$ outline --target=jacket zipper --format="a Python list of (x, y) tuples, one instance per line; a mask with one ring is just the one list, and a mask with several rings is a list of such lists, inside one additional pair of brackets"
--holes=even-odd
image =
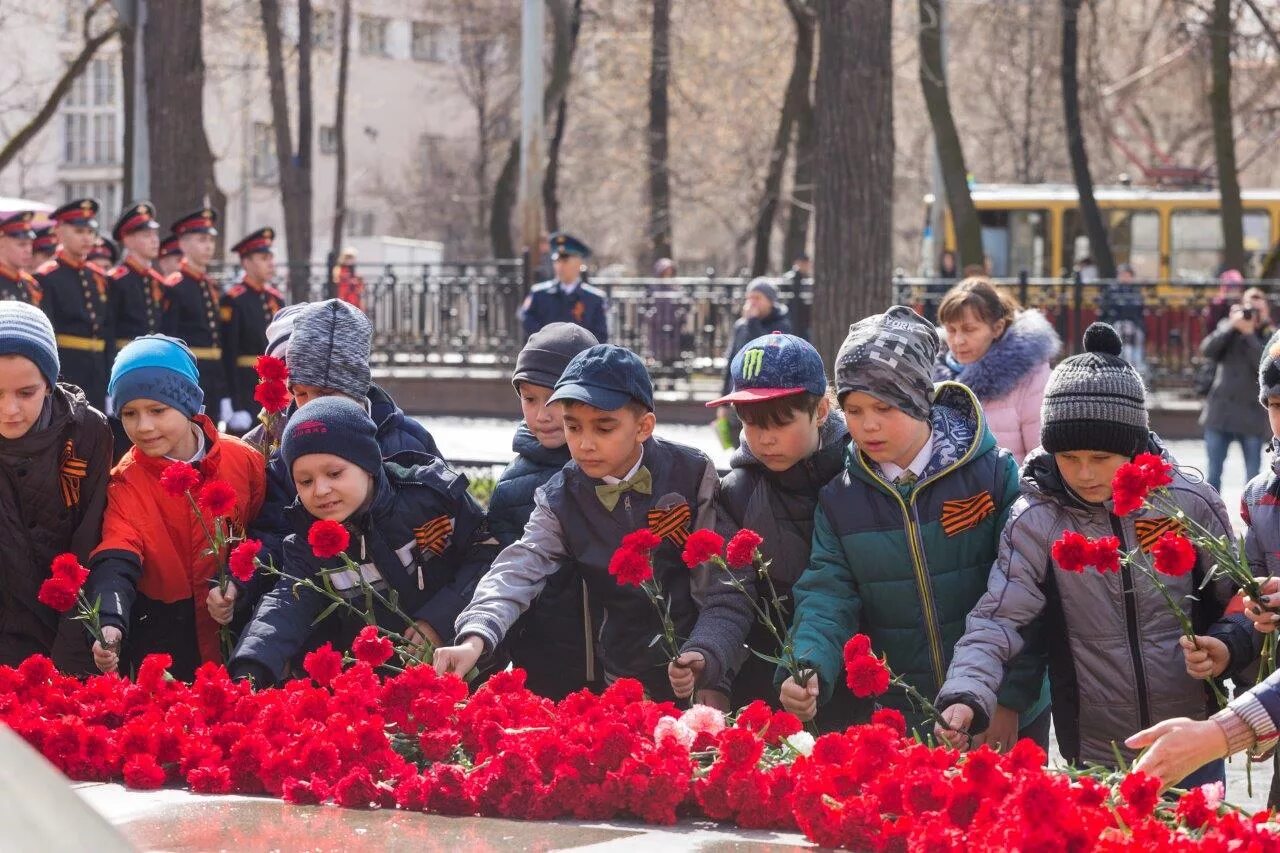
[[(1130, 653), (1133, 660), (1137, 691), (1139, 718), (1139, 726), (1144, 729), (1152, 725), (1151, 721), (1148, 690), (1138, 628), (1137, 605), (1137, 598), (1132, 571), (1127, 563), (1122, 562), (1121, 567), (1122, 591), (1123, 592), (1127, 635)], [(1110, 514), (1110, 521), (1113, 532), (1123, 545), (1127, 546), (1123, 525), (1118, 517)]]
[(594, 650), (594, 639), (592, 631), (592, 623), (588, 592), (585, 580), (580, 580), (583, 594), (583, 609), (586, 667), (586, 680), (590, 683), (596, 680)]

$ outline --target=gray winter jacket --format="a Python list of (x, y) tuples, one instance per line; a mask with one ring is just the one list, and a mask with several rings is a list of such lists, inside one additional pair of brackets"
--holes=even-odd
[[(1050, 656), (1050, 677), (1055, 727), (1063, 756), (1075, 764), (1115, 765), (1115, 749), (1128, 735), (1164, 719), (1182, 716), (1204, 720), (1209, 709), (1205, 685), (1187, 674), (1178, 641), (1183, 632), (1160, 592), (1143, 572), (1125, 564), (1119, 572), (1103, 574), (1090, 567), (1078, 574), (1058, 569), (1051, 556), (1052, 544), (1068, 529), (1092, 538), (1117, 535), (1125, 552), (1140, 547), (1150, 567), (1149, 546), (1175, 524), (1161, 512), (1145, 509), (1125, 518), (1112, 515), (1110, 501), (1103, 505), (1084, 503), (1066, 488), (1052, 455), (1037, 450), (1025, 463), (1020, 495), (1003, 530), (998, 558), (990, 573), (988, 589), (970, 613), (937, 702), (939, 709), (960, 702), (975, 710), (974, 731), (984, 730), (996, 704), (996, 693), (1008, 662), (1023, 647), (1022, 629), (1041, 619)], [(1232, 656), (1227, 675), (1247, 666), (1253, 655), (1252, 630), (1242, 615), (1222, 617), (1233, 590), (1226, 582), (1215, 582), (1192, 599), (1210, 566), (1203, 552), (1193, 573), (1180, 577), (1160, 577), (1191, 617), (1197, 633), (1216, 637), (1228, 645)], [(1222, 500), (1210, 487), (1179, 472), (1168, 491), (1190, 519), (1217, 535), (1233, 536)], [(1153, 435), (1152, 452), (1163, 452)], [(1134, 754), (1120, 747), (1127, 760)]]
[(1208, 429), (1270, 439), (1271, 433), (1266, 410), (1258, 404), (1258, 367), (1264, 347), (1272, 332), (1269, 327), (1255, 334), (1245, 335), (1234, 329), (1229, 318), (1220, 321), (1216, 329), (1202, 341), (1200, 349), (1203, 356), (1217, 364), (1215, 376), (1200, 417), (1201, 426)]

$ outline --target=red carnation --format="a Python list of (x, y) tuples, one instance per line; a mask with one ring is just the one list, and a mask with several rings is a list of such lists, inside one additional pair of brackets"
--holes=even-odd
[(846, 643), (844, 647), (843, 652), (846, 664), (853, 659), (871, 654), (871, 642), (869, 637), (864, 634), (855, 634)]
[(1173, 469), (1171, 464), (1158, 454), (1144, 453), (1135, 457), (1132, 463), (1142, 470), (1150, 489), (1158, 489), (1169, 485), (1173, 482), (1172, 473)]
[(80, 562), (77, 556), (72, 553), (64, 553), (55, 557), (51, 564), (51, 573), (53, 577), (67, 581), (77, 589), (81, 588), (87, 579), (89, 572)]
[(169, 496), (175, 498), (182, 498), (188, 491), (193, 491), (199, 487), (202, 479), (200, 473), (190, 464), (183, 462), (173, 462), (165, 469), (160, 478), (160, 484), (163, 491)]
[(78, 595), (78, 588), (72, 585), (68, 580), (58, 577), (50, 577), (41, 584), (37, 594), (37, 600), (41, 603), (60, 613), (70, 610), (76, 603)]
[(711, 529), (700, 529), (691, 533), (686, 542), (682, 555), (685, 564), (691, 569), (695, 568), (713, 557), (720, 555), (724, 546), (724, 538)]
[(277, 357), (266, 355), (260, 355), (255, 362), (255, 370), (261, 380), (283, 382), (287, 379), (288, 373), (285, 361)]
[(1118, 572), (1121, 564), (1120, 541), (1116, 536), (1106, 536), (1095, 540), (1092, 544), (1091, 564), (1101, 573), (1112, 572)]
[(272, 380), (259, 383), (254, 391), (254, 399), (270, 414), (276, 414), (283, 411), (287, 407), (291, 397), (287, 387), (284, 382)]
[(1138, 815), (1147, 815), (1153, 812), (1158, 802), (1161, 784), (1159, 779), (1138, 770), (1129, 774), (1120, 785), (1119, 789), (1121, 794)]
[(380, 634), (375, 626), (366, 625), (355, 638), (352, 644), (352, 653), (356, 660), (374, 666), (378, 666), (387, 661), (393, 653), (393, 646), (390, 640)]
[(161, 788), (166, 782), (166, 770), (157, 763), (155, 756), (149, 753), (133, 754), (124, 764), (123, 769), (124, 782), (128, 788), (136, 790), (151, 790)]
[(1147, 497), (1150, 488), (1147, 476), (1140, 467), (1132, 463), (1126, 463), (1119, 468), (1113, 478), (1112, 485), (1113, 511), (1120, 516), (1125, 516), (1141, 508)]
[(905, 717), (899, 710), (890, 708), (881, 708), (873, 712), (870, 720), (872, 724), (877, 724), (884, 725), (894, 730), (901, 736), (905, 736), (907, 728)]
[(1155, 569), (1160, 573), (1171, 576), (1181, 576), (1191, 572), (1197, 562), (1197, 555), (1193, 544), (1180, 534), (1170, 531), (1162, 535), (1151, 548)]
[(197, 501), (198, 506), (212, 517), (225, 517), (230, 515), (234, 510), (237, 497), (237, 493), (232, 485), (225, 481), (209, 481), (201, 488)]
[(309, 529), (307, 540), (315, 556), (319, 558), (329, 558), (337, 556), (346, 550), (350, 542), (349, 533), (341, 523), (334, 520), (327, 519), (315, 521)]
[(1095, 552), (1093, 545), (1088, 538), (1077, 532), (1069, 530), (1064, 530), (1060, 539), (1054, 543), (1051, 549), (1051, 553), (1054, 560), (1062, 570), (1078, 573), (1083, 572), (1086, 566), (1092, 564)]
[(750, 529), (742, 529), (730, 539), (726, 549), (726, 561), (729, 566), (736, 568), (749, 566), (753, 563), (756, 550), (763, 541), (762, 536)]
[(653, 570), (646, 553), (633, 548), (621, 547), (613, 554), (608, 567), (609, 573), (614, 576), (618, 584), (638, 586), (653, 577)]
[(849, 687), (856, 697), (863, 698), (882, 695), (888, 688), (890, 683), (890, 674), (884, 664), (880, 659), (870, 655), (863, 655), (847, 663), (846, 676)]
[(641, 528), (625, 535), (621, 540), (620, 548), (649, 552), (658, 548), (662, 541), (660, 537), (647, 528)]
[(246, 583), (250, 581), (256, 571), (256, 558), (262, 547), (262, 543), (256, 540), (246, 540), (239, 543), (231, 553), (229, 560), (229, 569), (234, 578), (242, 583)]
[(343, 660), (342, 655), (335, 651), (330, 643), (326, 642), (324, 645), (306, 654), (303, 660), (304, 671), (322, 687), (327, 687), (341, 671)]

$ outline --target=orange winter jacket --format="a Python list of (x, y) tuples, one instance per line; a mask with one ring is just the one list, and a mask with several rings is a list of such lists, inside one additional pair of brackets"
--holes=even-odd
[[(161, 605), (190, 600), (195, 611), (196, 641), (203, 661), (221, 661), (217, 624), (210, 615), (205, 601), (218, 566), (204, 552), (209, 548), (202, 524), (186, 497), (172, 498), (161, 489), (160, 476), (173, 462), (163, 458), (150, 458), (132, 446), (113, 470), (108, 487), (102, 541), (91, 557), (90, 593), (102, 595), (102, 622), (122, 628), (128, 645), (142, 644), (146, 653), (165, 652), (162, 625), (131, 626), (130, 610), (138, 594)], [(265, 459), (255, 448), (240, 439), (219, 433), (211, 420), (202, 414), (193, 419), (206, 437), (206, 455), (196, 466), (205, 481), (222, 480), (234, 486), (238, 497), (230, 519), (233, 531), (242, 531), (261, 509), (265, 491)]]

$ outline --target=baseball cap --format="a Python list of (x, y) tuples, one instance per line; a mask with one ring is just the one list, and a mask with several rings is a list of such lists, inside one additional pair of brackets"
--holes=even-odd
[(652, 382), (643, 363), (635, 353), (617, 345), (599, 344), (577, 354), (568, 364), (556, 384), (548, 402), (571, 400), (581, 402), (605, 411), (617, 410), (632, 402), (640, 403), (652, 412), (654, 408)]
[(822, 396), (828, 390), (825, 369), (821, 356), (811, 344), (796, 335), (774, 332), (750, 341), (734, 356), (730, 368), (733, 389), (731, 393), (707, 403), (707, 408), (733, 403), (754, 403), (804, 393)]

